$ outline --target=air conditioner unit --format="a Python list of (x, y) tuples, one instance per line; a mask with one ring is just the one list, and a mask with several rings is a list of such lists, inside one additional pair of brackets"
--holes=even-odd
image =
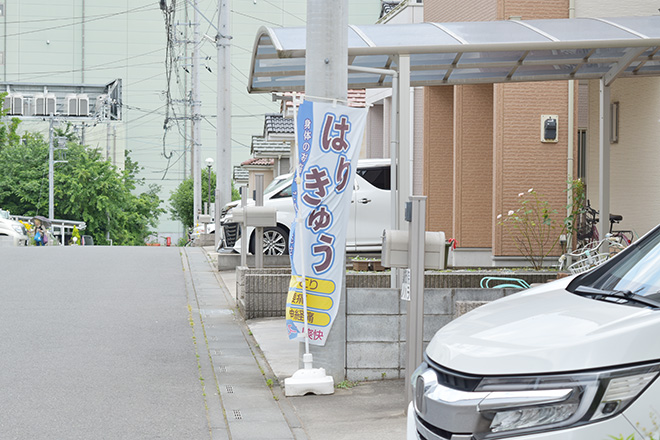
[(67, 94), (65, 98), (65, 104), (66, 114), (69, 116), (77, 116), (78, 114), (78, 99), (76, 94)]
[(78, 115), (81, 116), (88, 116), (90, 112), (89, 109), (89, 99), (88, 95), (84, 94), (79, 94), (78, 97)]
[(24, 110), (24, 100), (22, 95), (20, 94), (12, 94), (11, 97), (11, 109), (9, 114), (14, 115), (23, 115), (25, 111)]
[(48, 115), (55, 115), (57, 110), (56, 109), (56, 95), (52, 93), (47, 93), (45, 96), (45, 114)]
[(37, 93), (33, 96), (32, 105), (32, 109), (31, 113), (36, 116), (42, 116), (46, 115), (45, 108), (45, 102), (46, 98), (44, 93)]

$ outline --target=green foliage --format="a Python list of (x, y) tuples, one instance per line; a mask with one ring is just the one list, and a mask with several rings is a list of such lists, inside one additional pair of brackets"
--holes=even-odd
[[(127, 154), (123, 172), (101, 157), (97, 150), (88, 148), (71, 141), (67, 145), (67, 162), (55, 165), (54, 182), (55, 218), (84, 221), (87, 225), (85, 235), (91, 235), (97, 244), (107, 244), (106, 235), (117, 245), (142, 245), (151, 232), (150, 228), (156, 226), (158, 215), (166, 211), (160, 207), (162, 202), (157, 195), (160, 187), (153, 185), (141, 193), (137, 193), (138, 188), (144, 185), (143, 180), (136, 178), (140, 168)], [(48, 144), (41, 135), (26, 133), (18, 141), (10, 136), (0, 143), (0, 206), (15, 213), (30, 216), (48, 214)], [(75, 139), (74, 135), (64, 133), (68, 139)]]
[(586, 188), (584, 183), (581, 179), (577, 179), (569, 182), (569, 187), (566, 191), (571, 193), (571, 202), (567, 207), (567, 211), (569, 211), (569, 215), (565, 218), (564, 222), (569, 239), (573, 238), (581, 222), (581, 218), (586, 214)]
[[(179, 221), (187, 228), (194, 227), (194, 219), (193, 215), (194, 207), (194, 186), (193, 177), (191, 176), (180, 184), (171, 194), (169, 199), (171, 219)], [(202, 172), (202, 180), (201, 184), (202, 192), (202, 205), (208, 201), (208, 172)], [(211, 171), (211, 204), (215, 201), (216, 174)], [(232, 201), (240, 199), (240, 195), (232, 181)]]

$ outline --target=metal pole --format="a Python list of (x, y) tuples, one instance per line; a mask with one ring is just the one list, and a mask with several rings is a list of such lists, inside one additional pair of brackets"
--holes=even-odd
[(404, 219), (404, 215), (405, 211), (403, 207), (404, 202), (412, 195), (410, 162), (411, 153), (410, 148), (410, 59), (410, 55), (399, 55), (399, 66), (398, 109), (398, 148), (398, 153), (397, 158), (398, 164), (397, 168), (398, 176), (398, 214), (399, 228), (404, 229), (408, 227)]
[[(241, 228), (241, 267), (247, 267), (247, 247), (248, 237), (246, 237), (246, 230), (247, 228), (245, 220), (245, 215), (243, 215), (243, 221), (240, 226)], [(248, 186), (241, 186), (241, 209), (244, 210), (247, 204), (247, 200)]]
[[(255, 227), (255, 267), (261, 270), (264, 266), (263, 241), (263, 237), (264, 227)], [(263, 206), (263, 197), (264, 175), (263, 173), (257, 173), (255, 176), (255, 202), (256, 206)]]
[(201, 114), (201, 106), (199, 88), (200, 37), (199, 14), (197, 6), (199, 0), (195, 0), (194, 5), (193, 42), (192, 69), (192, 126), (193, 148), (192, 158), (193, 164), (193, 190), (194, 204), (193, 222), (196, 227), (198, 225), (199, 215), (201, 212)]
[(206, 210), (205, 214), (209, 215), (210, 211), (211, 190), (211, 166), (207, 166), (207, 176), (208, 186), (207, 197)]
[(50, 221), (54, 218), (54, 119), (51, 115), (49, 125), (49, 161), (48, 165), (49, 173), (49, 196), (48, 215)]
[(600, 213), (599, 226), (599, 236), (602, 241), (609, 230), (610, 196), (610, 142), (609, 138), (610, 132), (610, 86), (606, 85), (604, 78), (599, 81), (600, 87), (600, 98), (599, 105), (600, 109), (599, 132), (599, 195), (600, 199), (599, 208)]
[(426, 196), (410, 196), (412, 207), (412, 223), (410, 224), (409, 241), (410, 295), (410, 300), (407, 304), (407, 320), (406, 335), (407, 355), (405, 381), (407, 403), (413, 399), (410, 381), (412, 373), (422, 360), (423, 346), (423, 321), (424, 299), (424, 259), (425, 237), (426, 203)]
[[(216, 39), (217, 47), (217, 94), (216, 149), (217, 159), (215, 219), (215, 230), (220, 231), (220, 220), (222, 207), (231, 201), (231, 182), (232, 178), (231, 155), (231, 98), (230, 94), (231, 82), (231, 55), (230, 44), (231, 40), (230, 31), (230, 7), (229, 0), (219, 0), (218, 29), (218, 35)], [(220, 234), (216, 232), (215, 237), (216, 249), (219, 244)]]

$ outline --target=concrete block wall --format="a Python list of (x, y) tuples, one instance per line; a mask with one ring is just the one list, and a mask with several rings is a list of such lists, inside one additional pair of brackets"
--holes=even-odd
[[(347, 292), (346, 343), (346, 377), (350, 380), (371, 380), (391, 378), (405, 378), (407, 302), (400, 300), (398, 289), (349, 288)], [(501, 298), (518, 290), (515, 289), (442, 288), (441, 288), (426, 288), (424, 294), (424, 314), (423, 337), (424, 345), (428, 344), (437, 331), (456, 317), (490, 301)]]

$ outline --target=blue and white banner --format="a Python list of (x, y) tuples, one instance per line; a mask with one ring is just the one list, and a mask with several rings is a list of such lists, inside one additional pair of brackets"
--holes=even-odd
[(304, 303), (303, 292), (306, 291), (307, 319), (308, 323), (307, 336), (311, 344), (324, 345), (335, 317), (340, 299), (345, 262), (346, 238), (356, 165), (366, 123), (367, 109), (332, 104), (304, 101), (299, 108), (296, 121), (297, 127), (298, 162), (292, 195), (297, 218), (291, 228), (289, 248), (291, 261), (292, 275), (287, 299), (286, 320), (289, 339), (295, 339), (304, 329)]

